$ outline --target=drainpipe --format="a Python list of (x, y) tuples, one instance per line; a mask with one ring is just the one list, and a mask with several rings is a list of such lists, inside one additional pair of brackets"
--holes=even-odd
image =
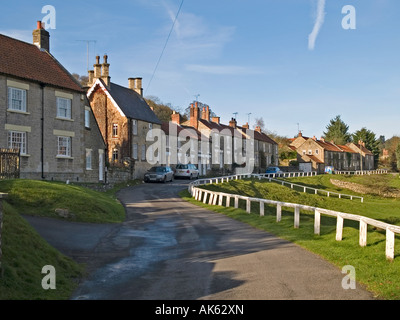
[(45, 178), (44, 173), (44, 92), (45, 84), (41, 83), (40, 84), (40, 85), (42, 93), (42, 97), (41, 116), (41, 177), (44, 181)]

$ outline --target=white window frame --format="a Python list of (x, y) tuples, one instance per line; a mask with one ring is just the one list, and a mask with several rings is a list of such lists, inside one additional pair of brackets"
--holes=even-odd
[(86, 149), (86, 170), (90, 170), (94, 169), (92, 167), (93, 152), (92, 149)]
[(112, 129), (112, 137), (118, 137), (119, 129), (119, 128), (118, 124), (114, 123), (113, 122)]
[(12, 149), (19, 149), (21, 155), (26, 155), (27, 153), (27, 145), (26, 132), (14, 131), (9, 131), (8, 134), (8, 147)]
[[(57, 118), (64, 119), (71, 119), (72, 111), (71, 112), (72, 106), (72, 100), (70, 99), (65, 98), (61, 97), (57, 97), (56, 99), (57, 107)], [(61, 105), (64, 103), (66, 103), (66, 105)]]
[(149, 130), (149, 137), (153, 137), (153, 131), (152, 133), (153, 125), (154, 124), (150, 123), (148, 124)]
[[(21, 112), (25, 112), (27, 111), (26, 106), (27, 105), (26, 100), (26, 90), (18, 88), (12, 87), (8, 87), (8, 110), (16, 111)], [(16, 107), (13, 102), (19, 102), (19, 106)], [(15, 96), (18, 95), (17, 97)]]
[(134, 119), (132, 121), (132, 134), (134, 135), (138, 135), (138, 121)]
[(118, 162), (119, 160), (119, 150), (116, 148), (114, 148), (112, 152), (112, 161), (114, 162)]
[(57, 139), (58, 144), (57, 145), (57, 156), (60, 157), (68, 157), (68, 158), (72, 156), (72, 150), (71, 146), (72, 142), (72, 138), (67, 136), (58, 136)]
[(132, 149), (132, 156), (134, 160), (138, 160), (138, 144), (136, 143), (134, 143)]
[(141, 160), (144, 161), (146, 160), (146, 145), (144, 145), (146, 144), (142, 145), (141, 156)]
[(85, 128), (90, 128), (90, 110), (86, 109), (85, 110)]

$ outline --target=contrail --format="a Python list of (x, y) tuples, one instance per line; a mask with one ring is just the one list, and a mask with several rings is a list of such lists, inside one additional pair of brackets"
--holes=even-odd
[(317, 13), (314, 27), (312, 31), (309, 36), (309, 42), (308, 46), (309, 50), (314, 50), (315, 44), (316, 39), (322, 26), (324, 22), (325, 14), (325, 0), (318, 0), (317, 11)]

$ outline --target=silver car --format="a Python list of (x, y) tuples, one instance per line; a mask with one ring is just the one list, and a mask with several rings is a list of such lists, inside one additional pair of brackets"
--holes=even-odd
[(175, 173), (175, 177), (180, 177), (192, 179), (196, 179), (199, 178), (199, 171), (195, 165), (191, 164), (178, 164), (176, 167)]
[(172, 182), (174, 177), (174, 173), (172, 169), (170, 167), (156, 166), (158, 167), (153, 167), (146, 172), (144, 176), (144, 182), (165, 182), (170, 181)]

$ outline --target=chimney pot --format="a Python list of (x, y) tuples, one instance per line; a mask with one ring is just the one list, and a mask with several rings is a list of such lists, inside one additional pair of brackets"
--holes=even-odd
[(43, 49), (47, 51), (48, 52), (50, 52), (50, 36), (49, 32), (44, 29), (44, 25), (41, 21), (37, 21), (37, 29), (33, 30), (33, 44), (37, 46), (39, 49)]

